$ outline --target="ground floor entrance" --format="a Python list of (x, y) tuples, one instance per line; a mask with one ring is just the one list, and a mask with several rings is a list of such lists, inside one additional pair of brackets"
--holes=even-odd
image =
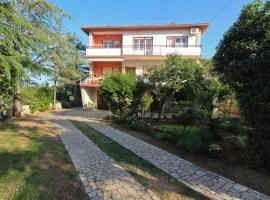
[(97, 108), (100, 110), (108, 110), (109, 108), (106, 100), (104, 96), (105, 95), (102, 95), (98, 90), (97, 97)]
[(87, 87), (81, 87), (82, 101), (83, 106), (84, 110), (89, 110), (89, 111), (94, 109), (107, 110), (108, 108), (108, 106), (105, 97), (100, 93), (99, 88), (100, 87), (89, 87), (85, 86)]

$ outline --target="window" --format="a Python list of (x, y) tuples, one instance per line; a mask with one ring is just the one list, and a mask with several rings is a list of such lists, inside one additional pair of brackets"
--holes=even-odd
[(136, 75), (136, 67), (126, 67), (125, 70), (126, 73), (130, 75)]
[(133, 43), (135, 51), (136, 50), (145, 50), (145, 49), (147, 50), (152, 49), (153, 45), (153, 38), (151, 37), (144, 37), (140, 38), (133, 38)]
[(182, 36), (178, 37), (167, 37), (167, 47), (173, 48), (178, 47), (188, 47), (188, 37), (186, 36)]
[(103, 41), (102, 42), (102, 47), (105, 48), (120, 48), (120, 41), (118, 40), (105, 40)]
[(114, 41), (113, 40), (109, 40), (107, 41), (103, 41), (103, 48), (113, 48), (114, 46)]
[(114, 48), (120, 48), (120, 41), (116, 40), (114, 40)]
[(137, 50), (144, 50), (145, 48), (145, 39), (143, 38), (134, 38), (134, 49)]

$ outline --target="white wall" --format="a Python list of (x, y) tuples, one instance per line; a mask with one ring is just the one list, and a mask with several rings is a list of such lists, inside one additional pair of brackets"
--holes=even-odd
[(86, 109), (88, 109), (90, 105), (94, 105), (96, 108), (97, 104), (97, 88), (93, 87), (82, 87), (81, 85), (81, 92), (83, 108)]
[[(200, 45), (201, 32), (197, 35), (190, 35), (190, 29), (186, 29), (184, 30), (180, 29), (178, 30), (173, 30), (151, 31), (127, 31), (123, 32), (123, 54), (126, 55), (139, 55), (144, 54), (144, 52), (136, 51), (132, 48), (133, 42), (133, 38), (136, 37), (153, 37), (153, 55), (166, 55), (169, 53), (177, 53), (183, 55), (198, 55), (198, 57), (201, 53), (201, 48), (199, 47), (195, 47), (195, 45)], [(166, 48), (167, 40), (168, 35), (169, 36), (188, 36), (188, 45), (192, 45), (190, 47), (186, 48)], [(162, 44), (162, 47), (158, 46)]]
[(90, 48), (91, 47), (93, 42), (92, 41), (93, 39), (92, 32), (89, 32), (88, 34), (89, 44)]
[(131, 60), (125, 60), (122, 65), (123, 70), (126, 67), (136, 67), (136, 75), (141, 75), (149, 69), (152, 68), (160, 66), (164, 64), (164, 61), (147, 61)]
[(120, 56), (121, 54), (121, 48), (86, 48), (86, 55), (93, 56)]

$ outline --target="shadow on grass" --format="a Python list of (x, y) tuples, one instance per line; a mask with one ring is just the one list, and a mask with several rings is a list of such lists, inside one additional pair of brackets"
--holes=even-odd
[(18, 131), (18, 125), (15, 123), (10, 123), (9, 121), (1, 122), (0, 120), (0, 134), (3, 134), (5, 132), (13, 132)]
[[(26, 120), (26, 123), (22, 123), (14, 125), (13, 122), (4, 125), (6, 125), (1, 139), (6, 141), (0, 143), (0, 199), (10, 199), (10, 198), (18, 200), (25, 199), (76, 199), (87, 199), (87, 197), (82, 186), (81, 182), (77, 180), (75, 170), (67, 153), (62, 143), (56, 135), (51, 133), (54, 131), (50, 126), (43, 125), (39, 127), (37, 122)], [(22, 141), (28, 141), (25, 145)]]

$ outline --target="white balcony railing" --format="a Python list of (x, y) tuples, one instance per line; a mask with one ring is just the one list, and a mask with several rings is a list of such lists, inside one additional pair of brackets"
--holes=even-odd
[(90, 77), (86, 77), (81, 79), (80, 81), (80, 85), (84, 86), (88, 86), (99, 87), (100, 83), (100, 81), (105, 77), (103, 76), (95, 77), (91, 76)]
[(126, 47), (125, 45), (120, 48), (113, 48), (93, 47), (88, 47), (86, 50), (86, 55), (89, 56), (123, 56), (121, 55), (131, 56), (135, 55), (146, 56), (154, 55), (159, 56), (165, 56), (173, 53), (186, 56), (200, 56), (201, 54), (201, 45), (188, 45), (172, 47), (169, 47), (165, 45), (157, 45), (141, 47), (127, 46)]
[(121, 54), (121, 48), (110, 48), (94, 47), (89, 47), (87, 48), (86, 49), (86, 55), (89, 56), (120, 56)]
[(193, 46), (195, 45), (189, 46), (183, 46), (173, 47), (169, 47), (165, 45), (156, 45), (158, 46), (153, 46), (142, 48), (135, 48), (132, 46), (123, 46), (122, 49), (122, 54), (125, 55), (142, 55), (147, 56), (152, 55), (161, 56), (165, 56), (169, 54), (175, 53), (176, 54), (183, 55), (200, 56), (201, 54), (201, 46)]

